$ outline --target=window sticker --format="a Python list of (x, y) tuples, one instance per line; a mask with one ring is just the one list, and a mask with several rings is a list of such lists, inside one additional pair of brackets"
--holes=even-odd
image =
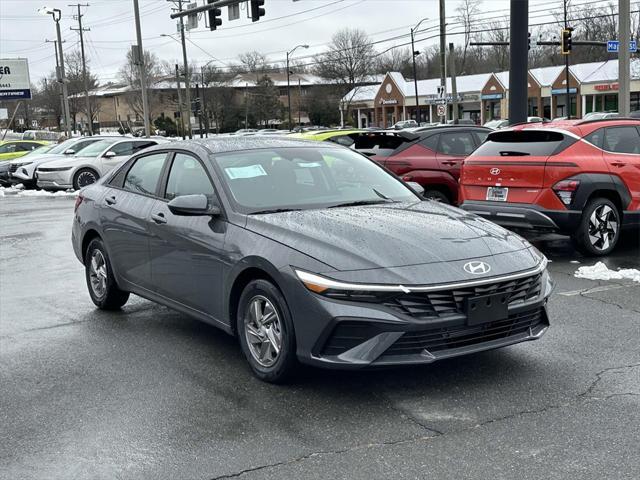
[(268, 174), (260, 164), (255, 164), (257, 165), (252, 165), (240, 167), (228, 167), (224, 169), (228, 177), (232, 180), (236, 179), (249, 178), (253, 178), (261, 176), (265, 176)]
[(296, 166), (300, 168), (314, 168), (321, 167), (321, 164), (318, 162), (308, 162), (304, 163), (301, 162), (296, 164)]

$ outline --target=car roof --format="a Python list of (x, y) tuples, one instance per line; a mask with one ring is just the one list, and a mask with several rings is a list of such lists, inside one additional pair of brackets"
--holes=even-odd
[[(306, 148), (310, 147), (317, 148), (320, 146), (315, 142), (289, 136), (230, 136), (228, 137), (221, 137), (187, 140), (171, 143), (166, 143), (151, 147), (145, 151), (158, 150), (186, 150), (197, 151), (204, 148), (209, 154), (236, 152), (239, 151), (275, 148)], [(330, 142), (321, 144), (323, 148), (344, 148), (336, 144)]]
[(591, 120), (574, 119), (568, 120), (564, 120), (556, 122), (534, 123), (521, 124), (511, 127), (515, 130), (532, 129), (546, 129), (563, 130), (579, 137), (583, 137), (600, 128), (630, 125), (640, 126), (640, 118), (626, 118), (619, 117), (613, 118)]

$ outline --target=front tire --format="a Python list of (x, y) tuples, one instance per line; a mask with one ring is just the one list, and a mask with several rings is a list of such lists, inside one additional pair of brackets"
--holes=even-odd
[(430, 189), (432, 190), (426, 190), (423, 195), (423, 198), (441, 203), (447, 204), (451, 204), (448, 198), (445, 194), (438, 190)]
[(79, 190), (86, 186), (96, 183), (100, 176), (93, 170), (89, 168), (84, 168), (76, 172), (73, 178), (73, 190)]
[(291, 378), (297, 368), (297, 364), (294, 329), (291, 315), (284, 298), (280, 292), (270, 281), (259, 279), (250, 282), (245, 288), (240, 298), (236, 322), (237, 332), (243, 353), (255, 375), (263, 381), (273, 383), (282, 383)]
[(575, 244), (578, 249), (587, 255), (594, 256), (599, 256), (606, 255), (614, 249), (619, 239), (620, 233), (621, 219), (619, 211), (615, 204), (606, 198), (594, 198), (585, 207), (577, 230), (572, 237)]
[(85, 270), (87, 286), (93, 303), (99, 308), (105, 310), (116, 310), (122, 307), (128, 300), (130, 294), (120, 289), (116, 282), (107, 252), (101, 239), (97, 238), (91, 241), (85, 253)]

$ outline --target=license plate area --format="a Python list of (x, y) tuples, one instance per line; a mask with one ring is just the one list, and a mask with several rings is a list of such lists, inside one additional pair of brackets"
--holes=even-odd
[(508, 297), (506, 293), (488, 295), (466, 298), (465, 301), (465, 310), (467, 318), (467, 324), (471, 326), (508, 319)]
[(497, 201), (506, 202), (508, 195), (508, 187), (487, 187), (486, 200), (489, 201)]

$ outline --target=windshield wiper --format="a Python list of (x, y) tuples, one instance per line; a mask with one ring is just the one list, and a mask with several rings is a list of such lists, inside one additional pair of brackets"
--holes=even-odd
[(276, 209), (267, 209), (259, 211), (251, 212), (250, 215), (265, 214), (279, 213), (296, 211), (300, 211), (303, 209), (291, 208), (278, 208)]
[(391, 200), (361, 200), (359, 201), (347, 202), (329, 206), (328, 208), (332, 208), (345, 207), (353, 206), (374, 205), (379, 204), (396, 203)]

